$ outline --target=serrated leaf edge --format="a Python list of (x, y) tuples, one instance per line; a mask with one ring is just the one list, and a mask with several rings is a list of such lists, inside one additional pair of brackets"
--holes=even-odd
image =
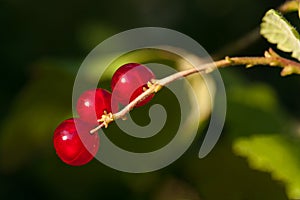
[[(292, 52), (292, 56), (300, 61), (300, 36), (296, 29), (286, 20), (282, 14), (273, 9), (268, 10), (262, 20), (261, 27), (261, 32), (260, 30), (261, 35), (265, 37), (270, 43), (277, 44), (277, 48), (285, 52)], [(298, 50), (297, 48), (297, 50), (289, 48), (288, 48), (284, 45), (285, 41), (278, 41), (275, 39), (269, 36), (269, 31), (264, 28), (268, 24), (274, 24), (274, 26), (278, 26), (275, 24), (275, 20), (280, 20), (286, 29), (284, 31), (289, 33), (287, 34), (290, 38), (290, 36), (294, 37), (293, 40), (297, 41)], [(283, 31), (278, 30), (278, 34), (282, 34)], [(272, 17), (277, 19), (271, 20), (270, 21), (271, 18)]]

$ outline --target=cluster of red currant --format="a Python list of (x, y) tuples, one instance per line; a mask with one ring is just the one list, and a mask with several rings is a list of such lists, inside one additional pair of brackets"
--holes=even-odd
[[(76, 108), (79, 118), (72, 118), (64, 121), (55, 129), (53, 138), (54, 146), (57, 154), (62, 161), (70, 165), (77, 166), (83, 165), (91, 161), (98, 151), (100, 142), (98, 133), (91, 134), (90, 131), (96, 126), (97, 126), (103, 117), (113, 112), (117, 112), (120, 104), (125, 106), (145, 91), (148, 87), (147, 83), (155, 78), (153, 72), (145, 66), (137, 63), (128, 63), (117, 69), (112, 78), (111, 85), (112, 93), (102, 88), (93, 89), (85, 91), (78, 99)], [(151, 100), (154, 94), (152, 94), (147, 97), (136, 104), (136, 107), (142, 106)]]

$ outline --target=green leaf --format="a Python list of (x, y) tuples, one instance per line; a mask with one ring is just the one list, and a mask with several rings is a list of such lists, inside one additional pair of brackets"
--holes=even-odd
[(271, 135), (269, 134), (267, 135), (256, 135), (249, 138), (245, 137), (236, 140), (233, 145), (234, 151), (239, 155), (247, 158), (251, 167), (259, 170), (269, 172), (272, 174), (273, 178), (282, 181), (286, 186), (287, 193), (290, 199), (300, 199), (300, 148), (299, 149), (300, 143), (298, 139), (298, 141), (283, 135), (275, 134)]
[[(292, 132), (292, 120), (288, 113), (282, 107), (282, 103), (277, 100), (279, 99), (273, 88), (265, 84), (249, 82), (244, 80), (241, 80), (232, 73), (227, 72), (222, 74), (225, 79), (231, 81), (227, 88), (228, 105), (228, 109), (226, 121), (226, 137), (232, 142), (232, 146), (234, 153), (247, 159), (251, 168), (264, 172), (270, 173), (274, 181), (285, 187), (286, 193), (291, 199), (299, 199), (300, 191), (300, 139), (294, 134), (288, 134)], [(275, 199), (273, 198), (257, 198), (260, 199)]]
[(274, 181), (268, 172), (264, 172), (256, 170), (250, 168), (245, 159), (241, 159), (240, 156), (235, 155), (232, 149), (230, 142), (221, 139), (209, 155), (203, 159), (195, 160), (191, 154), (188, 160), (184, 160), (186, 167), (184, 170), (184, 178), (194, 184), (201, 193), (201, 199), (214, 200), (289, 200), (286, 194), (284, 185), (277, 181)]
[(296, 59), (300, 60), (300, 38), (299, 34), (293, 26), (278, 12), (272, 9), (265, 14), (265, 15), (262, 20), (260, 33), (267, 39), (270, 43), (277, 44), (277, 48), (285, 52), (292, 52), (292, 57), (296, 58)]

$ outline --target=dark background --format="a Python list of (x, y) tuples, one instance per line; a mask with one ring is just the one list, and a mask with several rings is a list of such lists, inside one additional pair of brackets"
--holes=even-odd
[[(75, 0), (71, 1), (1, 0), (0, 5), (1, 82), (0, 151), (0, 199), (169, 199), (241, 199), (288, 199), (290, 186), (284, 178), (274, 178), (274, 171), (249, 165), (245, 156), (241, 157), (234, 150), (235, 143), (241, 136), (249, 137), (260, 133), (288, 135), (287, 146), (291, 146), (289, 142), (299, 140), (296, 132), (300, 115), (299, 92), (300, 80), (298, 76), (280, 77), (280, 70), (275, 68), (259, 67), (248, 69), (235, 67), (221, 70), (227, 91), (228, 101), (227, 120), (222, 138), (209, 156), (201, 160), (196, 157), (200, 146), (201, 134), (186, 154), (169, 166), (155, 172), (143, 174), (130, 174), (116, 171), (105, 166), (95, 160), (83, 167), (70, 167), (61, 162), (55, 154), (52, 142), (53, 130), (62, 120), (72, 116), (72, 85), (77, 71), (87, 54), (100, 42), (113, 35), (129, 29), (147, 26), (155, 26), (173, 29), (188, 35), (197, 41), (211, 54), (223, 57), (227, 55), (222, 49), (252, 30), (258, 27), (265, 12), (280, 5), (283, 1), (241, 0), (216, 1), (206, 0), (173, 0), (83, 1)], [(231, 49), (229, 56), (238, 55), (262, 55), (269, 45), (263, 38), (259, 37), (256, 41), (241, 50)], [(289, 14), (289, 18), (297, 22), (296, 14)], [(298, 160), (295, 165), (291, 163), (286, 165), (299, 166)], [(276, 148), (273, 154), (267, 156), (276, 156)], [(268, 146), (269, 151), (274, 147)], [(278, 166), (280, 175), (281, 166)]]

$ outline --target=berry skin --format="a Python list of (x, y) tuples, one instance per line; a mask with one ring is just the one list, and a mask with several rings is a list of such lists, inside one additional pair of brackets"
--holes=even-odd
[(97, 120), (101, 118), (103, 114), (113, 112), (117, 112), (118, 108), (118, 107), (117, 103), (114, 103), (112, 107), (111, 104), (111, 93), (105, 89), (97, 88), (98, 89), (93, 89), (85, 91), (78, 99), (76, 109), (77, 107), (77, 112), (81, 119), (86, 122), (93, 124), (97, 124)]
[[(129, 103), (137, 97), (142, 93), (144, 88), (148, 89), (147, 83), (153, 79), (155, 79), (155, 76), (151, 70), (145, 66), (137, 63), (129, 63), (124, 65), (117, 69), (112, 78), (111, 86), (113, 95), (113, 102), (117, 101), (123, 105), (127, 105)], [(146, 98), (139, 102), (136, 107), (142, 106), (149, 102), (153, 98), (154, 94), (151, 94)]]
[(96, 154), (98, 150), (99, 146), (99, 137), (97, 133), (91, 135), (89, 132), (93, 126), (84, 122), (77, 118), (72, 118), (64, 121), (58, 126), (54, 132), (53, 143), (54, 141), (54, 147), (58, 156), (61, 160), (67, 164), (74, 166), (80, 166), (85, 164), (91, 161)]

